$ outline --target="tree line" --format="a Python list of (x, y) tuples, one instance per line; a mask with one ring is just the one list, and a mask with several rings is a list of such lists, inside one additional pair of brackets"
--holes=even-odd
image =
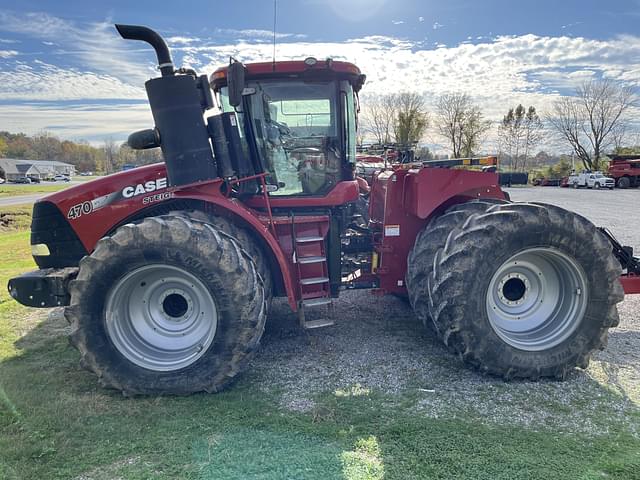
[[(632, 88), (608, 79), (586, 81), (575, 90), (575, 95), (570, 97), (560, 97), (554, 102), (551, 110), (541, 118), (534, 105), (526, 107), (521, 104), (509, 109), (497, 126), (498, 149), (502, 165), (511, 170), (526, 171), (534, 149), (542, 143), (546, 135), (551, 136), (567, 145), (576, 159), (580, 161), (585, 169), (594, 170), (601, 169), (604, 155), (610, 151), (632, 146), (631, 115), (632, 107), (637, 105), (637, 96)], [(423, 141), (429, 128), (444, 141), (453, 158), (469, 157), (481, 153), (486, 138), (493, 127), (492, 122), (485, 118), (479, 105), (466, 93), (446, 93), (436, 98), (430, 112), (424, 95), (414, 92), (399, 93), (364, 97), (361, 119), (360, 142), (367, 138), (381, 144), (391, 143), (416, 144)]]
[(75, 142), (68, 140), (62, 140), (48, 132), (41, 132), (31, 136), (21, 133), (11, 133), (4, 131), (0, 131), (0, 158), (10, 158), (28, 160), (54, 160), (69, 163), (75, 166), (78, 172), (89, 172), (110, 173), (120, 170), (124, 164), (142, 165), (162, 161), (160, 149), (142, 150), (132, 150), (126, 143), (118, 144), (112, 139), (106, 139), (100, 147), (92, 145), (85, 141)]
[[(545, 134), (554, 136), (566, 144), (585, 169), (598, 170), (602, 168), (603, 157), (607, 152), (633, 146), (631, 139), (633, 134), (630, 113), (637, 104), (637, 96), (632, 88), (608, 79), (583, 82), (576, 90), (574, 96), (558, 98), (542, 120), (534, 106), (518, 105), (509, 109), (497, 126), (498, 149), (501, 163), (511, 170), (526, 171), (533, 151), (544, 139)], [(446, 93), (437, 98), (430, 112), (424, 96), (416, 92), (402, 92), (391, 94), (363, 97), (359, 134), (360, 144), (367, 138), (379, 144), (397, 143), (405, 145), (416, 145), (423, 141), (429, 127), (445, 142), (453, 158), (468, 157), (481, 153), (487, 136), (493, 127), (492, 122), (485, 118), (479, 105), (466, 93)], [(49, 132), (41, 132), (31, 136), (21, 133), (0, 132), (0, 157), (40, 160), (57, 160), (74, 164), (78, 171), (109, 173), (119, 170), (125, 164), (140, 165), (162, 161), (160, 149), (132, 150), (125, 144), (119, 144), (109, 138), (100, 146), (60, 139)], [(422, 147), (423, 154), (429, 155), (428, 149)]]

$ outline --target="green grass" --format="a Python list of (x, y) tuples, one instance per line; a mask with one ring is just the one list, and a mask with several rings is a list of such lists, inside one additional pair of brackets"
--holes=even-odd
[[(55, 183), (45, 183), (23, 184), (4, 184), (0, 185), (0, 198), (17, 196), (22, 195), (30, 195), (40, 193), (49, 193), (56, 192), (68, 188), (73, 185), (66, 182), (57, 182)], [(86, 182), (102, 177), (100, 176), (77, 176), (72, 179), (77, 182)]]
[[(9, 277), (34, 267), (28, 248), (28, 234), (24, 223), (0, 232), (0, 456), (0, 479), (65, 479), (70, 478), (183, 479), (405, 479), (416, 478), (443, 479), (627, 479), (640, 478), (640, 441), (613, 423), (607, 435), (593, 437), (552, 431), (538, 432), (522, 427), (492, 427), (463, 418), (433, 418), (413, 412), (411, 395), (390, 396), (358, 388), (319, 395), (314, 411), (304, 414), (285, 411), (278, 406), (277, 392), (257, 392), (249, 374), (222, 394), (181, 397), (127, 398), (99, 387), (94, 376), (78, 367), (78, 356), (65, 339), (69, 329), (63, 318), (21, 307), (9, 299), (4, 287)], [(623, 399), (603, 389), (603, 402), (617, 403)], [(531, 408), (548, 408), (541, 404)]]
[(41, 183), (39, 184), (21, 185), (23, 184), (6, 186), (5, 184), (0, 186), (0, 198), (17, 196), (22, 195), (30, 195), (38, 193), (50, 193), (59, 191), (69, 187), (70, 185), (66, 183), (46, 184)]
[[(31, 214), (33, 206), (30, 204), (28, 205), (16, 205), (0, 207), (0, 233), (15, 233), (20, 230), (22, 234), (25, 234), (25, 230), (29, 229), (31, 220)], [(25, 245), (21, 242), (11, 243), (12, 247), (20, 248), (24, 249)], [(12, 242), (8, 237), (3, 239), (6, 242)], [(5, 259), (11, 263), (11, 257)]]

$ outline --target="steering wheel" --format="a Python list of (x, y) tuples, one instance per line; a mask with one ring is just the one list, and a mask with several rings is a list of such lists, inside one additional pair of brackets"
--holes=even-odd
[(276, 121), (272, 119), (270, 122), (271, 123), (277, 127), (281, 135), (286, 136), (292, 137), (295, 136), (291, 130), (286, 123)]

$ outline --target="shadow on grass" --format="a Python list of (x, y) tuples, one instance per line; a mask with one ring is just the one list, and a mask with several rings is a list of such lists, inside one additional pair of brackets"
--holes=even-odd
[[(48, 316), (16, 343), (22, 354), (0, 362), (0, 478), (134, 478), (269, 479), (294, 478), (306, 479), (449, 478), (639, 478), (638, 439), (619, 426), (612, 426), (606, 435), (585, 435), (556, 431), (538, 431), (518, 425), (491, 425), (462, 416), (435, 417), (416, 408), (416, 389), (391, 394), (364, 387), (338, 388), (329, 381), (322, 392), (314, 396), (313, 408), (306, 412), (293, 412), (281, 408), (279, 395), (263, 387), (270, 381), (262, 373), (284, 366), (274, 358), (288, 352), (292, 360), (304, 349), (324, 348), (323, 336), (309, 337), (296, 331), (289, 317), (275, 319), (264, 339), (264, 351), (255, 362), (265, 362), (254, 374), (244, 377), (229, 390), (217, 395), (200, 394), (187, 397), (155, 397), (123, 398), (119, 393), (98, 388), (95, 376), (78, 367), (78, 355), (67, 343), (68, 326), (59, 312)], [(396, 334), (402, 342), (415, 338), (406, 347), (412, 354), (422, 347), (435, 350), (422, 354), (430, 369), (453, 369), (453, 375), (473, 375), (456, 365), (456, 360), (442, 355), (444, 350), (434, 342), (409, 331), (411, 321), (394, 330), (389, 319), (377, 323), (366, 315), (349, 330), (328, 332), (329, 338), (372, 327), (375, 340), (383, 344)], [(606, 404), (622, 400), (597, 382), (580, 377)], [(468, 387), (479, 392), (494, 381), (482, 379)], [(348, 341), (357, 352), (359, 339), (351, 336)], [(373, 357), (372, 372), (381, 367)], [(446, 390), (443, 377), (436, 388)], [(303, 377), (306, 371), (299, 369), (293, 373)], [(507, 391), (512, 384), (502, 384)]]

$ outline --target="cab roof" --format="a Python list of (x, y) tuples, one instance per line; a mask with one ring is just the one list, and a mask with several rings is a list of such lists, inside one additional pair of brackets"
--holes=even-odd
[[(349, 62), (335, 61), (331, 59), (319, 60), (309, 58), (305, 60), (249, 63), (244, 65), (246, 69), (245, 78), (249, 80), (255, 79), (292, 78), (296, 77), (314, 79), (344, 79), (350, 81), (356, 91), (360, 90), (366, 78), (357, 66)], [(213, 89), (216, 90), (226, 85), (226, 80), (228, 65), (214, 71), (210, 78), (210, 83)]]

